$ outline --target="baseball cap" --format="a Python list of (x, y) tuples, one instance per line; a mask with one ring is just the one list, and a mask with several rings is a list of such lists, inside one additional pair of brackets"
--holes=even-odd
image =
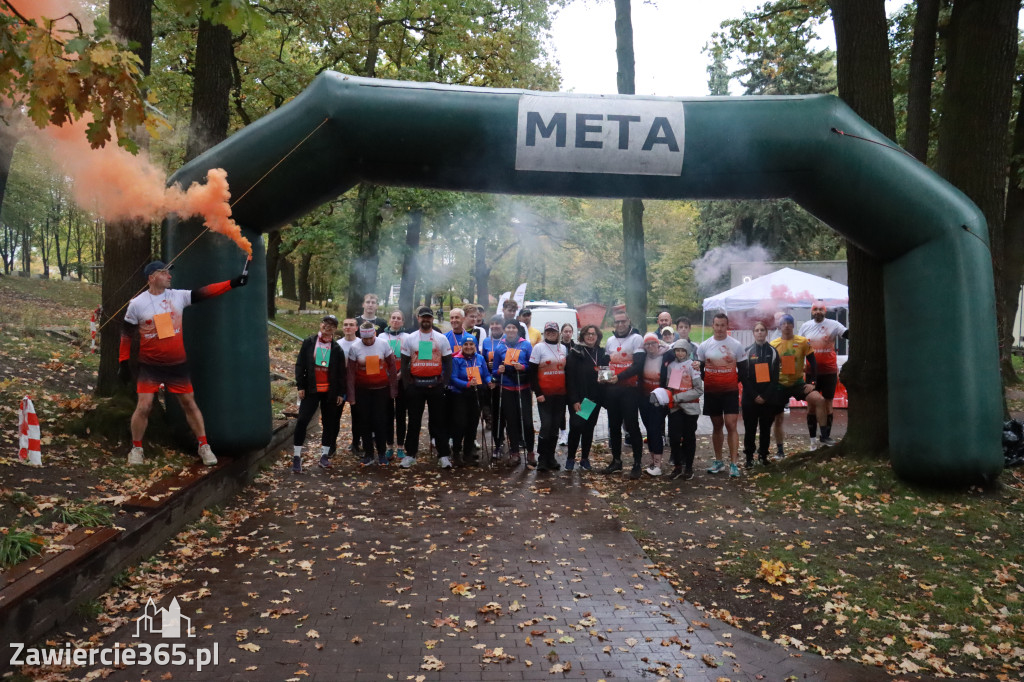
[(145, 276), (147, 277), (158, 271), (171, 269), (175, 266), (166, 264), (162, 261), (156, 260), (147, 264), (144, 269)]
[(428, 306), (421, 306), (417, 312), (417, 317), (426, 316), (434, 317), (432, 309)]
[(323, 317), (321, 321), (331, 323), (338, 327), (338, 321), (335, 315), (328, 314)]
[(550, 330), (559, 331), (559, 326), (557, 322), (552, 321), (548, 321), (544, 326), (544, 330), (545, 332)]
[(675, 335), (675, 329), (671, 327), (667, 326), (665, 326), (660, 330), (660, 334), (663, 336), (667, 333)]

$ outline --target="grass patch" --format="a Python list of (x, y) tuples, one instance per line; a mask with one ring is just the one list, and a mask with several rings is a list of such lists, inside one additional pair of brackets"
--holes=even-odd
[(44, 539), (27, 530), (5, 529), (0, 529), (0, 567), (10, 568), (33, 556), (39, 555), (45, 543)]
[(87, 527), (108, 526), (112, 524), (113, 512), (108, 506), (91, 503), (79, 504), (71, 504), (59, 507), (56, 513), (58, 519), (64, 523)]

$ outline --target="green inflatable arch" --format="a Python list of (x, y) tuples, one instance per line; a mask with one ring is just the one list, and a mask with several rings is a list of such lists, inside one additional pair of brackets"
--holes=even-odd
[[(956, 483), (992, 480), (1001, 470), (1001, 400), (993, 283), (987, 230), (983, 215), (969, 199), (861, 120), (841, 100), (830, 96), (673, 99), (635, 96), (590, 96), (372, 80), (325, 72), (291, 103), (244, 129), (183, 167), (171, 180), (186, 186), (214, 167), (226, 168), (236, 202), (233, 215), (250, 238), (293, 220), (359, 182), (477, 192), (664, 199), (750, 199), (790, 197), (884, 263), (891, 460), (899, 475), (912, 480)], [(265, 263), (257, 238), (250, 286), (191, 309), (187, 341), (199, 403), (207, 416), (209, 438), (218, 452), (243, 452), (269, 443), (272, 420), (267, 355)], [(206, 235), (178, 259), (176, 283), (192, 286), (237, 274), (244, 258), (233, 244), (218, 235)], [(165, 248), (170, 257), (185, 249), (201, 229), (193, 222), (166, 229)]]

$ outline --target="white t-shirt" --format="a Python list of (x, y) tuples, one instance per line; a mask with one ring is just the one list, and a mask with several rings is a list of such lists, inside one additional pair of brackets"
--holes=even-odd
[(360, 340), (358, 337), (350, 341), (343, 337), (336, 339), (336, 341), (342, 350), (345, 357), (347, 358), (350, 350), (353, 344)]
[[(636, 333), (632, 333), (624, 338), (618, 338), (613, 335), (607, 340), (605, 349), (610, 359), (610, 367), (617, 376), (629, 368), (633, 362), (634, 355), (638, 353), (645, 353), (643, 345), (643, 337)], [(639, 378), (635, 376), (617, 384), (621, 386), (636, 386)]]
[(724, 393), (738, 391), (739, 376), (737, 370), (737, 362), (745, 358), (745, 349), (739, 341), (732, 337), (727, 336), (724, 340), (718, 341), (712, 336), (700, 344), (697, 349), (697, 359), (704, 364), (704, 383), (705, 393)]
[[(191, 290), (166, 289), (158, 295), (151, 294), (148, 290), (131, 299), (124, 318), (127, 323), (138, 325), (140, 336), (140, 352), (139, 359), (142, 363), (161, 365), (176, 365), (186, 361), (182, 332), (182, 311), (191, 304)], [(157, 326), (157, 315), (164, 315), (169, 324), (164, 328), (174, 332), (160, 339)]]
[[(385, 359), (394, 355), (388, 342), (378, 337), (369, 347), (360, 339), (352, 343), (347, 354), (349, 372), (355, 372), (356, 385), (365, 388), (382, 388), (388, 386), (388, 375), (386, 369)], [(377, 371), (372, 373), (368, 372), (368, 363), (367, 358), (371, 356), (377, 356)]]
[(835, 348), (836, 340), (848, 330), (845, 326), (835, 320), (825, 318), (820, 324), (812, 319), (802, 324), (797, 334), (806, 337), (814, 351), (817, 374), (829, 375), (838, 373), (837, 353)]
[(542, 342), (533, 347), (529, 362), (537, 366), (537, 379), (539, 388), (544, 395), (562, 395), (566, 394), (565, 379), (565, 366), (567, 354), (565, 346), (560, 343), (550, 344), (546, 342)]
[[(401, 344), (401, 355), (410, 358), (410, 372), (415, 380), (431, 380), (442, 375), (442, 358), (452, 355), (451, 345), (446, 337), (435, 329), (425, 335), (420, 329), (406, 335)], [(420, 342), (431, 343), (431, 359), (420, 359)]]

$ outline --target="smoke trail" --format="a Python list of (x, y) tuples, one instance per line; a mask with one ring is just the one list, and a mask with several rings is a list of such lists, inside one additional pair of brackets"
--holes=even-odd
[(252, 254), (252, 245), (241, 233), (239, 226), (231, 219), (230, 196), (226, 171), (215, 168), (208, 172), (205, 186), (194, 183), (185, 191), (176, 186), (166, 188), (166, 174), (152, 162), (144, 152), (134, 155), (111, 143), (99, 149), (91, 149), (84, 132), (90, 121), (83, 119), (60, 127), (51, 126), (41, 131), (25, 125), (25, 132), (47, 151), (53, 163), (73, 180), (73, 191), (77, 203), (85, 209), (94, 211), (107, 221), (133, 220), (160, 221), (169, 213), (175, 213), (184, 218), (202, 216), (207, 227), (229, 238), (248, 254)]
[(764, 248), (758, 245), (747, 247), (732, 245), (723, 245), (710, 250), (701, 258), (693, 262), (695, 278), (700, 288), (709, 288), (718, 284), (720, 280), (729, 274), (730, 265), (734, 263), (747, 262), (767, 262), (770, 258), (769, 252)]

